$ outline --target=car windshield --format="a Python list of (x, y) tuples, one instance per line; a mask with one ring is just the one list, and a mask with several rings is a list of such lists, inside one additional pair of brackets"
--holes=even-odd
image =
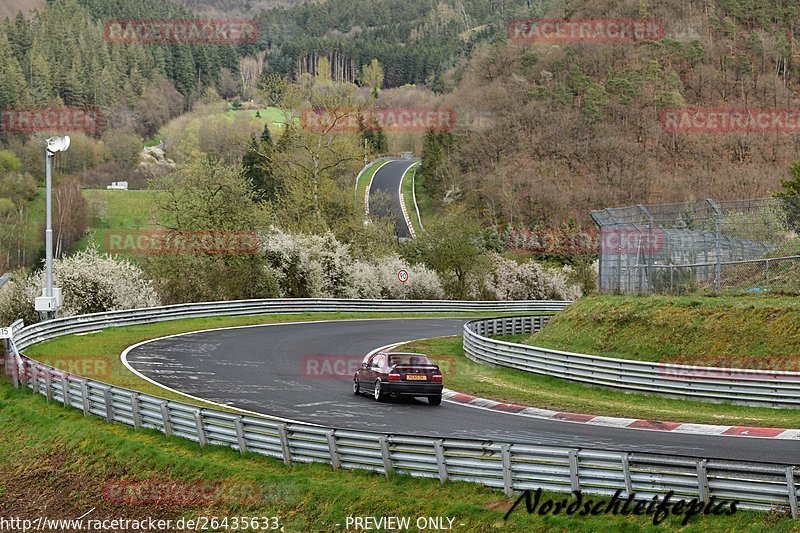
[(389, 360), (389, 366), (406, 365), (421, 366), (428, 365), (432, 365), (431, 361), (424, 355), (410, 354), (399, 354), (395, 355), (390, 355)]

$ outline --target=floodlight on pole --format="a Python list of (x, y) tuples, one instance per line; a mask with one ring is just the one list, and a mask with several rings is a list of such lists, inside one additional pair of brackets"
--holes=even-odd
[(70, 136), (61, 137), (57, 136), (46, 139), (46, 229), (45, 236), (46, 246), (45, 285), (42, 296), (35, 299), (35, 310), (46, 313), (48, 319), (56, 318), (56, 311), (61, 302), (61, 292), (59, 288), (54, 289), (52, 285), (52, 272), (53, 254), (52, 231), (52, 163), (55, 153), (67, 151), (70, 144)]

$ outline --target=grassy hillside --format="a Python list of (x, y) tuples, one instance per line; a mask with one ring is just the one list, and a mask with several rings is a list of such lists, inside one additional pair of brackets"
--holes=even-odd
[(105, 249), (104, 239), (109, 230), (128, 230), (151, 229), (157, 228), (156, 220), (157, 198), (160, 192), (151, 190), (106, 190), (88, 189), (83, 191), (84, 196), (88, 201), (93, 213), (93, 220), (86, 236), (78, 243), (77, 248), (82, 249), (94, 243), (101, 251)]
[(761, 294), (737, 298), (692, 296), (678, 297), (663, 296), (643, 297), (594, 296), (581, 299), (559, 315), (539, 333), (525, 338), (522, 342), (549, 348), (652, 361), (706, 364), (718, 362), (730, 365), (754, 366), (762, 357), (773, 367), (800, 370), (800, 299), (789, 297), (766, 297)]

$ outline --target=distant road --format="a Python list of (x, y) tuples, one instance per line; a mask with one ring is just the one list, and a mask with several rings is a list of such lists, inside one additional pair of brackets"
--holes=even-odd
[(370, 213), (380, 216), (388, 215), (386, 206), (375, 204), (371, 201), (374, 194), (381, 192), (387, 193), (391, 198), (388, 210), (395, 220), (397, 236), (407, 238), (411, 236), (410, 232), (403, 215), (400, 197), (400, 188), (402, 177), (409, 167), (415, 164), (418, 160), (396, 159), (382, 166), (375, 174), (369, 191), (370, 201)]

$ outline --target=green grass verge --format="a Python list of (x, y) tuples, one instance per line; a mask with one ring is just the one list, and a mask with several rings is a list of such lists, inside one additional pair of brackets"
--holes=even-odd
[(95, 245), (101, 250), (105, 250), (105, 238), (110, 231), (155, 229), (159, 226), (155, 223), (158, 196), (164, 194), (160, 191), (148, 190), (112, 190), (88, 189), (83, 191), (84, 196), (90, 204), (98, 206), (96, 210), (95, 217), (87, 233), (76, 246), (76, 249), (84, 249), (91, 245)]
[(405, 206), (414, 231), (417, 236), (420, 236), (422, 231), (417, 216), (417, 211), (414, 204), (414, 193), (412, 185), (412, 176), (421, 163), (416, 163), (409, 167), (404, 176), (401, 189)]
[(363, 210), (368, 185), (369, 185), (375, 173), (387, 160), (379, 160), (370, 164), (366, 170), (358, 177), (358, 181), (355, 188), (355, 196), (354, 201), (358, 210), (359, 207)]
[(710, 366), (743, 366), (747, 368), (800, 370), (800, 298), (754, 295), (734, 297), (672, 296), (593, 296), (582, 298), (558, 316), (540, 332), (523, 339), (524, 343), (554, 349), (649, 361), (692, 363)]
[(224, 115), (232, 120), (241, 117), (246, 117), (251, 119), (260, 118), (270, 125), (282, 125), (287, 122), (287, 118), (280, 108), (274, 107), (269, 107), (257, 110), (249, 109), (243, 109), (237, 110), (229, 109)]
[[(731, 516), (695, 516), (685, 528), (680, 526), (681, 517), (671, 517), (656, 528), (649, 517), (615, 516), (532, 516), (518, 508), (506, 522), (502, 518), (513, 502), (497, 491), (474, 484), (454, 482), (441, 485), (435, 480), (396, 475), (389, 478), (368, 472), (336, 471), (325, 465), (303, 464), (287, 467), (275, 459), (214, 446), (204, 448), (181, 438), (168, 438), (152, 430), (134, 430), (120, 424), (109, 424), (98, 418), (85, 418), (79, 411), (47, 402), (42, 396), (14, 389), (2, 378), (0, 385), (0, 491), (4, 517), (35, 518), (44, 514), (51, 518), (72, 518), (88, 514), (95, 519), (165, 519), (247, 516), (276, 516), (287, 532), (343, 531), (347, 516), (441, 516), (454, 518), (455, 531), (482, 532), (492, 528), (513, 531), (612, 532), (617, 531), (764, 531), (779, 532), (796, 530), (794, 522), (776, 513), (740, 512)], [(103, 488), (124, 483), (150, 483), (208, 488), (223, 483), (228, 495), (243, 494), (247, 497), (226, 496), (197, 503), (175, 503), (157, 499), (146, 504), (108, 501)], [(544, 494), (559, 501), (566, 495)]]
[(422, 221), (423, 226), (426, 226), (427, 221), (434, 220), (432, 219), (436, 216), (434, 207), (431, 198), (428, 194), (425, 187), (425, 177), (418, 171), (415, 177), (415, 183), (417, 203)]
[(592, 387), (552, 377), (541, 376), (512, 369), (486, 365), (473, 362), (464, 355), (461, 337), (446, 337), (413, 342), (400, 346), (398, 350), (419, 351), (427, 354), (438, 364), (442, 366), (446, 387), (453, 390), (502, 402), (568, 412), (668, 421), (789, 428), (800, 428), (800, 410), (782, 410), (666, 398), (662, 396), (627, 393), (601, 387)]

